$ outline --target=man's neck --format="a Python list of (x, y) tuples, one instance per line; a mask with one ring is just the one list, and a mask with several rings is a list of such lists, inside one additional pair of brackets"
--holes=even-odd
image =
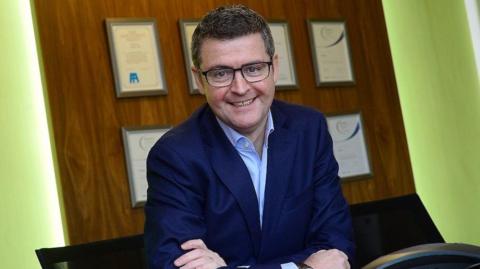
[[(231, 140), (232, 144), (236, 144), (235, 138), (227, 134), (230, 133), (229, 129), (249, 139), (253, 144), (258, 155), (262, 158), (262, 149), (265, 142), (265, 136), (266, 130), (270, 115), (270, 111), (265, 118), (261, 121), (260, 125), (256, 128), (252, 130), (239, 130), (228, 125), (221, 120), (217, 116), (217, 120), (222, 127), (225, 133)], [(273, 130), (273, 125), (272, 128)]]
[(261, 125), (252, 132), (251, 133), (243, 134), (244, 135), (253, 143), (256, 151), (260, 157), (261, 159), (262, 154), (262, 150), (264, 142), (265, 137), (266, 125), (268, 117), (266, 117)]

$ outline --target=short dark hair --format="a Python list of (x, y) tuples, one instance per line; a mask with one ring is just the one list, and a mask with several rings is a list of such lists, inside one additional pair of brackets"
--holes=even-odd
[(222, 6), (215, 9), (206, 14), (197, 26), (193, 34), (191, 49), (193, 63), (196, 68), (200, 68), (201, 61), (200, 54), (200, 49), (204, 40), (210, 38), (222, 40), (228, 40), (247, 35), (249, 34), (260, 33), (264, 42), (267, 54), (272, 58), (275, 52), (274, 43), (269, 26), (262, 16), (247, 7), (243, 5), (231, 5), (229, 6)]

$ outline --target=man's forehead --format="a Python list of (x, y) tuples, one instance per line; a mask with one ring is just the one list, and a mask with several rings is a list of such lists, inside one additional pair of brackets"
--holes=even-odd
[(220, 42), (215, 44), (207, 42), (205, 47), (200, 51), (201, 60), (201, 64), (203, 68), (211, 67), (220, 65), (225, 66), (230, 66), (232, 67), (255, 62), (268, 60), (268, 55), (262, 43), (251, 43), (246, 46), (241, 46), (245, 43), (233, 44), (235, 42), (226, 43)]
[[(264, 42), (260, 34), (258, 32), (253, 34), (245, 35), (227, 39), (212, 38), (208, 38), (204, 39), (200, 46), (200, 53), (202, 57), (205, 52), (212, 54), (218, 51), (220, 53), (227, 51), (231, 48), (236, 48), (240, 51), (243, 46), (247, 46), (251, 48), (256, 48), (259, 50), (266, 50)], [(231, 52), (236, 52), (236, 49), (231, 49)]]
[(249, 33), (241, 35), (230, 37), (220, 37), (208, 36), (203, 39), (201, 43), (201, 45), (202, 45), (207, 42), (207, 43), (212, 42), (226, 42), (224, 43), (240, 41), (246, 38), (254, 38), (263, 43), (263, 41), (262, 36), (260, 32), (256, 32), (254, 33)]

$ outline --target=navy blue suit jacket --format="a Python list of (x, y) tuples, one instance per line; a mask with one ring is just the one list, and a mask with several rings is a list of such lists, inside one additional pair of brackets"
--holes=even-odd
[(250, 265), (254, 268), (280, 268), (280, 264), (294, 261), (301, 262), (316, 250), (336, 248), (346, 253), (351, 259), (354, 252), (351, 223), (348, 206), (342, 194), (338, 177), (338, 165), (333, 156), (331, 140), (324, 116), (315, 110), (274, 100), (271, 109), (274, 125), (274, 132), (270, 134), (268, 144), (268, 162), (265, 195), (263, 223), (261, 228), (259, 219), (258, 202), (249, 173), (241, 158), (220, 127), (211, 109), (206, 105), (199, 109), (185, 122), (163, 135), (150, 151), (147, 162), (148, 196), (146, 205), (145, 244), (150, 268), (174, 268), (173, 261), (185, 252), (178, 246), (189, 239), (202, 239), (210, 249), (218, 253), (231, 268), (240, 265)]

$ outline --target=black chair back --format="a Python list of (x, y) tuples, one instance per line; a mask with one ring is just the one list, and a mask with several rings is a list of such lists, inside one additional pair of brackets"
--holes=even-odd
[(437, 269), (480, 269), (480, 246), (460, 243), (435, 243), (433, 244), (425, 244), (407, 248), (385, 255), (376, 259), (362, 268), (363, 269), (424, 269), (428, 268)]
[(356, 266), (361, 267), (379, 257), (398, 250), (417, 245), (429, 243), (443, 243), (444, 239), (439, 232), (417, 194), (412, 194), (404, 196), (353, 205), (350, 206), (351, 211), (356, 244), (357, 248)]
[(147, 268), (144, 248), (143, 235), (132, 236), (112, 239), (62, 247), (37, 249), (35, 251), (41, 265), (42, 269), (114, 269), (142, 269)]

